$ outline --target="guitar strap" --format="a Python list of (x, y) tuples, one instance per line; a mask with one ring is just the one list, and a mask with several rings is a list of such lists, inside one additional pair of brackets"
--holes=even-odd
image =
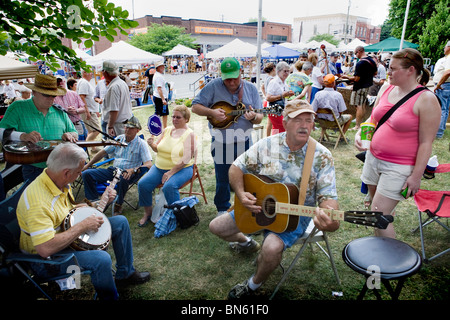
[(303, 206), (306, 198), (306, 194), (309, 182), (310, 175), (312, 167), (313, 160), (316, 147), (316, 140), (311, 137), (309, 137), (308, 144), (305, 157), (301, 179), (299, 199), (298, 204)]

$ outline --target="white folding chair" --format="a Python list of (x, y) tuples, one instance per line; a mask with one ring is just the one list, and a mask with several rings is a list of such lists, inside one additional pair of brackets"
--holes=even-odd
[[(286, 279), (300, 257), (302, 255), (308, 244), (312, 247), (312, 244), (316, 244), (327, 257), (329, 259), (339, 287), (341, 284), (340, 280), (331, 250), (326, 232), (322, 232), (315, 227), (313, 220), (311, 220), (303, 236), (298, 239), (294, 245), (301, 245), (301, 246), (298, 252), (288, 268), (284, 273), (282, 278), (278, 283), (275, 289), (270, 298), (272, 299)], [(318, 242), (325, 242), (326, 250)]]

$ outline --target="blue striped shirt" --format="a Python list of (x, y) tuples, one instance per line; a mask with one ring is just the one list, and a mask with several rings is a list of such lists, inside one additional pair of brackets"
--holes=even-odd
[[(152, 160), (150, 152), (146, 142), (137, 135), (126, 147), (116, 146), (108, 146), (104, 148), (105, 152), (111, 157), (115, 158), (113, 166), (126, 170), (126, 169), (135, 168), (140, 166), (144, 163)], [(124, 134), (117, 136), (116, 140), (122, 142), (127, 143)]]

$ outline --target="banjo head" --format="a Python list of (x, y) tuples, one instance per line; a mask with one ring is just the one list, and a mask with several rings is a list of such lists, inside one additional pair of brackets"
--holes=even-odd
[(79, 223), (88, 217), (94, 215), (101, 217), (103, 217), (103, 223), (97, 232), (88, 232), (79, 236), (77, 240), (74, 242), (73, 246), (80, 250), (102, 250), (106, 249), (109, 244), (112, 232), (111, 225), (108, 218), (101, 212), (91, 207), (80, 207), (82, 208), (73, 209), (66, 218), (64, 222), (64, 229), (68, 230), (67, 229)]

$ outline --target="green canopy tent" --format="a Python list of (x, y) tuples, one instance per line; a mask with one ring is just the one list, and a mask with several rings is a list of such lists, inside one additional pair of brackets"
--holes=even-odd
[[(364, 47), (365, 52), (377, 52), (381, 51), (386, 52), (394, 52), (399, 50), (400, 46), (400, 42), (401, 40), (394, 37), (390, 37), (386, 39), (377, 43), (370, 45)], [(411, 42), (403, 41), (403, 45), (402, 48), (411, 48), (416, 49), (420, 46)]]

